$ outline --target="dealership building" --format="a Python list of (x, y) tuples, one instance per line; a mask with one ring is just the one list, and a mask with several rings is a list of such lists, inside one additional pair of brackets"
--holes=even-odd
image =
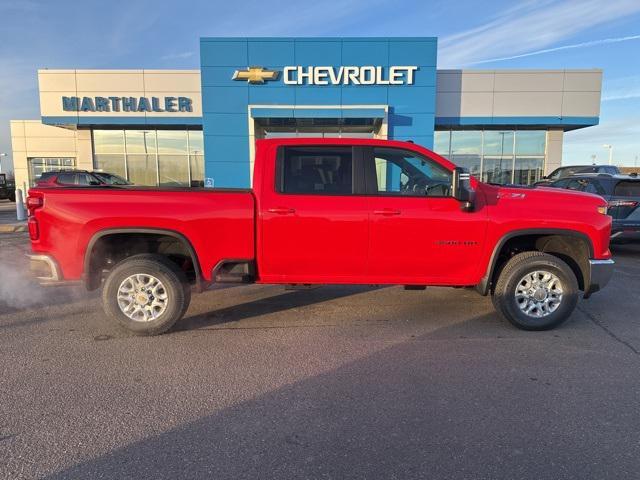
[(249, 187), (252, 177), (255, 139), (281, 137), (357, 137), (410, 140), (434, 150), (488, 182), (529, 184), (561, 164), (564, 133), (599, 123), (602, 70), (437, 70), (437, 38), (384, 38), (201, 38), (199, 70), (38, 70), (41, 118), (11, 121), (14, 170), (18, 187), (32, 185), (42, 172), (60, 169), (101, 170), (118, 174), (137, 184), (169, 186)]

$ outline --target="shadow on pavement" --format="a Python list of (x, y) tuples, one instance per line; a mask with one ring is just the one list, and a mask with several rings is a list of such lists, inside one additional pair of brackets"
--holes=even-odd
[(218, 326), (247, 319), (253, 317), (281, 312), (292, 309), (305, 307), (314, 304), (376, 290), (381, 287), (369, 286), (321, 286), (323, 287), (306, 290), (283, 291), (273, 296), (236, 304), (230, 306), (185, 318), (176, 325), (174, 331), (180, 331)]
[(615, 244), (611, 244), (610, 247), (614, 260), (618, 257), (625, 258), (636, 259), (640, 258), (640, 243), (636, 242), (637, 243)]
[[(445, 342), (433, 337), (444, 332), (438, 331), (394, 345), (333, 370), (283, 387), (179, 427), (136, 442), (48, 477), (52, 479), (79, 478), (221, 479), (350, 478), (375, 479), (444, 478), (537, 478), (627, 478), (640, 467), (640, 452), (637, 427), (640, 417), (632, 385), (613, 374), (596, 382), (585, 382), (580, 378), (591, 373), (583, 358), (559, 357), (563, 367), (553, 368), (530, 360), (541, 354), (553, 363), (554, 351), (536, 342), (505, 341), (497, 345), (478, 339)], [(496, 323), (495, 315), (484, 315), (441, 330), (473, 330), (472, 323)], [(531, 335), (553, 341), (549, 334), (518, 333), (518, 337)]]

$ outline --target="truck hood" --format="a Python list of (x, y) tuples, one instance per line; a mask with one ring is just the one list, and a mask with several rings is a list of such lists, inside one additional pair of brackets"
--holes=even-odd
[(500, 186), (479, 183), (479, 185), (486, 196), (488, 204), (493, 204), (502, 203), (511, 201), (529, 205), (543, 205), (547, 208), (552, 207), (556, 210), (578, 210), (583, 209), (593, 211), (599, 206), (606, 206), (607, 202), (599, 195), (571, 190), (541, 186), (534, 187)]

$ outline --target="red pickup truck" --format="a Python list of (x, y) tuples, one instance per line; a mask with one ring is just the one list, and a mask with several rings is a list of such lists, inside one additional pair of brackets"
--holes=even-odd
[(482, 295), (491, 295), (497, 311), (514, 325), (527, 330), (549, 329), (561, 323), (574, 311), (581, 290), (585, 298), (605, 286), (614, 268), (609, 249), (611, 218), (606, 213), (606, 202), (596, 195), (545, 188), (499, 186), (481, 183), (445, 158), (410, 142), (363, 139), (297, 139), (257, 140), (252, 189), (191, 189), (102, 186), (30, 189), (28, 201), (32, 269), (43, 285), (80, 280), (91, 290), (102, 287), (105, 312), (122, 326), (138, 334), (159, 334), (170, 328), (187, 311), (192, 290), (200, 291), (213, 282), (288, 284), (398, 284), (412, 290), (432, 286), (473, 287)]

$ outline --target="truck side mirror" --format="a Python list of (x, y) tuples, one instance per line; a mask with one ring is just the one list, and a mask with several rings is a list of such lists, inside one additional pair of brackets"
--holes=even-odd
[(460, 167), (455, 167), (453, 171), (452, 180), (452, 197), (461, 202), (461, 209), (464, 211), (473, 211), (474, 205), (475, 191), (471, 188), (470, 175), (469, 171), (467, 169)]

